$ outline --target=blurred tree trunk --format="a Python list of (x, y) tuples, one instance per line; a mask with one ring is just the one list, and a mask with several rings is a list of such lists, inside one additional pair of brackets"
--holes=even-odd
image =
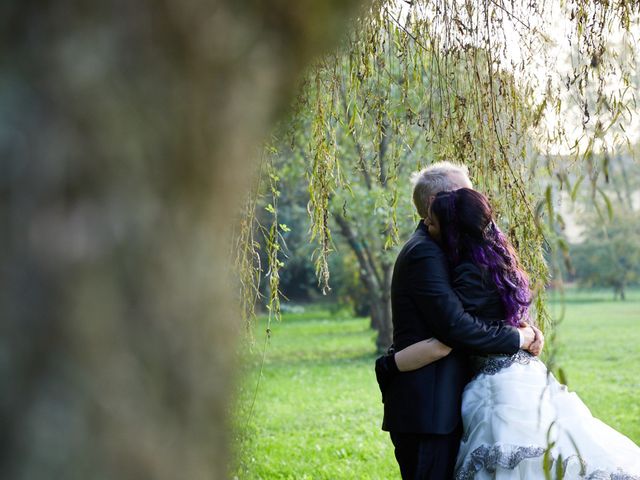
[(191, 0), (83, 2), (78, 1), (6, 0), (0, 4), (0, 229), (0, 276), (1, 478), (130, 479), (222, 478), (227, 474), (229, 453), (228, 408), (233, 388), (235, 342), (240, 326), (228, 277), (230, 225), (252, 173), (251, 162), (264, 134), (287, 103), (298, 74), (308, 61), (339, 37), (355, 0), (328, 2), (324, 0), (248, 2)]

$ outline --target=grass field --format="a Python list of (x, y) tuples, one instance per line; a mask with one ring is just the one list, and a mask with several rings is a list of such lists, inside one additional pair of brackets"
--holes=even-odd
[[(374, 354), (373, 342), (374, 334), (368, 327), (368, 319), (335, 317), (321, 310), (285, 315), (283, 322), (274, 326), (252, 415), (248, 416), (259, 374), (262, 347), (259, 334), (244, 375), (237, 404), (236, 420), (238, 425), (236, 478), (242, 479), (394, 479), (399, 477), (388, 434), (380, 430), (382, 406), (373, 370)], [(558, 329), (556, 364), (564, 369), (571, 390), (577, 391), (596, 416), (640, 444), (640, 290), (630, 292), (626, 302), (613, 302), (608, 291), (569, 292), (565, 302), (566, 314)], [(560, 314), (560, 303), (551, 301), (551, 311)]]

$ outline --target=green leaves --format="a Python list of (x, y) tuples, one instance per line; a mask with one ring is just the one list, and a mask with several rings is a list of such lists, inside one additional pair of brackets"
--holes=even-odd
[[(416, 1), (399, 9), (393, 2), (379, 2), (355, 21), (351, 33), (339, 50), (318, 60), (307, 74), (291, 116), (266, 151), (276, 164), (267, 174), (270, 199), (264, 208), (274, 223), (268, 232), (273, 251), (281, 253), (282, 235), (290, 232), (289, 227), (277, 219), (277, 200), (286, 194), (286, 169), (295, 168), (305, 171), (305, 187), (308, 191), (309, 235), (316, 248), (312, 258), (320, 286), (325, 293), (329, 291), (329, 255), (337, 248), (332, 233), (336, 213), (348, 220), (360, 246), (367, 243), (374, 271), (393, 256), (394, 248), (408, 236), (414, 223), (409, 174), (416, 169), (438, 160), (457, 161), (469, 166), (475, 187), (489, 195), (502, 227), (509, 235), (531, 277), (539, 325), (549, 321), (542, 292), (551, 280), (543, 252), (548, 248), (568, 259), (566, 241), (561, 237), (566, 224), (560, 201), (565, 193), (575, 201), (586, 183), (604, 222), (614, 214), (609, 183), (616, 165), (616, 148), (629, 142), (624, 125), (635, 111), (632, 82), (636, 64), (630, 60), (630, 39), (617, 33), (630, 25), (630, 12), (638, 9), (627, 2), (593, 2), (581, 0), (547, 9), (535, 4), (478, 4), (456, 0)], [(557, 36), (555, 16), (569, 18), (566, 37)], [(515, 34), (506, 37), (505, 26)]]
[(613, 209), (611, 201), (609, 197), (602, 188), (598, 187), (597, 190), (604, 202), (606, 206), (608, 217), (610, 221), (613, 217)]

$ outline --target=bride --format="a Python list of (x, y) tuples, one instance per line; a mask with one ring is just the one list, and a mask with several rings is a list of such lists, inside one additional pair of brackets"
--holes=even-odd
[[(463, 435), (456, 463), (455, 479), (544, 479), (547, 471), (551, 479), (640, 480), (640, 448), (629, 439), (594, 417), (582, 401), (558, 382), (539, 359), (520, 349), (515, 355), (470, 356), (473, 377), (464, 390), (462, 404)], [(451, 192), (442, 192), (433, 200), (429, 222), (429, 234), (439, 241), (451, 264), (454, 287), (466, 310), (490, 322), (505, 322), (517, 326), (523, 318), (527, 318), (530, 299), (527, 275), (520, 265), (515, 251), (494, 221), (490, 204), (483, 194), (464, 188)], [(434, 361), (451, 352), (447, 346), (432, 338), (412, 345), (395, 353), (394, 361), (400, 371), (414, 370)]]

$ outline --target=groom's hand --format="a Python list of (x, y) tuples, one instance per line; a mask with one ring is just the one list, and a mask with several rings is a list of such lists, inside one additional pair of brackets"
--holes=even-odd
[(528, 351), (532, 354), (536, 356), (540, 355), (544, 346), (544, 335), (540, 330), (526, 322), (521, 322), (519, 330), (520, 330), (523, 340), (521, 348)]
[(520, 347), (525, 350), (529, 350), (529, 349), (534, 342), (536, 338), (536, 334), (532, 327), (525, 322), (521, 322), (520, 325), (519, 331), (521, 335), (521, 343)]
[(538, 357), (542, 351), (544, 347), (544, 336), (542, 332), (535, 326), (530, 326), (535, 331), (536, 337), (534, 341), (529, 348), (529, 352)]

